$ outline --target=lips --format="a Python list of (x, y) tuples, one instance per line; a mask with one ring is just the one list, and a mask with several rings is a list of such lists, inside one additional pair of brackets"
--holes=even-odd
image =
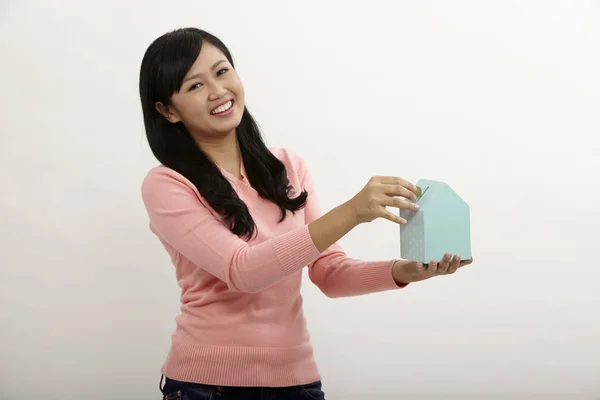
[(226, 112), (231, 109), (232, 106), (233, 108), (233, 103), (234, 103), (233, 99), (231, 99), (223, 102), (213, 109), (210, 113), (212, 115), (218, 115)]

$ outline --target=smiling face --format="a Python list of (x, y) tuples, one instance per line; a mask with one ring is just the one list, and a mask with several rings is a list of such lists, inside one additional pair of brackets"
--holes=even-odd
[(184, 78), (179, 92), (173, 94), (169, 105), (165, 105), (159, 102), (156, 103), (156, 109), (172, 123), (182, 122), (191, 134), (197, 139), (206, 140), (218, 139), (233, 133), (241, 121), (244, 109), (244, 89), (238, 75), (223, 53), (216, 47), (208, 42), (204, 41), (199, 55), (194, 63)]

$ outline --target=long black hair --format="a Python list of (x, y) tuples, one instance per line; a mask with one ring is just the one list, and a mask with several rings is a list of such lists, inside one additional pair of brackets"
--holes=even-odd
[[(167, 33), (159, 37), (148, 47), (141, 63), (139, 88), (146, 134), (151, 149), (155, 157), (165, 166), (177, 171), (192, 183), (215, 211), (219, 213), (227, 227), (237, 236), (253, 237), (256, 233), (256, 225), (246, 205), (237, 195), (229, 181), (225, 178), (218, 167), (200, 148), (182, 122), (172, 123), (156, 110), (155, 105), (157, 101), (169, 106), (171, 96), (180, 90), (183, 79), (199, 55), (204, 42), (208, 42), (223, 52), (230, 64), (235, 66), (230, 52), (221, 40), (207, 32), (196, 28), (182, 28)], [(293, 213), (305, 206), (307, 194), (305, 189), (295, 198), (289, 197), (293, 190), (287, 177), (285, 165), (266, 147), (257, 124), (246, 107), (236, 132), (246, 173), (251, 186), (264, 198), (276, 204), (281, 211), (280, 223), (286, 218), (287, 210)]]

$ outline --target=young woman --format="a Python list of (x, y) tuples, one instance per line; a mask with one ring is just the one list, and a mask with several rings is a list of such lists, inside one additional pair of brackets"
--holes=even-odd
[(150, 228), (170, 255), (181, 290), (181, 307), (168, 356), (162, 368), (161, 389), (164, 399), (252, 399), (257, 398), (296, 399), (325, 399), (305, 322), (300, 291), (303, 268), (307, 267), (311, 281), (328, 297), (354, 296), (405, 287), (409, 283), (455, 272), (460, 266), (470, 263), (448, 253), (439, 263), (434, 260), (427, 266), (406, 260), (366, 261), (349, 258), (337, 242), (355, 227), (381, 217), (400, 224), (406, 222), (385, 207), (418, 209), (414, 203), (416, 187), (400, 177), (375, 176), (352, 198), (325, 214), (321, 214), (309, 169), (301, 156), (285, 148), (266, 148), (256, 123), (244, 103), (244, 89), (227, 48), (218, 38), (200, 29), (186, 28), (167, 33), (154, 41), (144, 54), (140, 74), (140, 93), (145, 126), (150, 147), (160, 165), (150, 170), (142, 183), (142, 196), (150, 219)]

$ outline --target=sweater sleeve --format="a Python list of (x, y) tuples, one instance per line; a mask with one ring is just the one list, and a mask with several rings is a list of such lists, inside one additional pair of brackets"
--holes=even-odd
[(165, 167), (156, 167), (146, 177), (142, 185), (142, 197), (149, 217), (151, 230), (190, 261), (222, 280), (233, 290), (245, 292), (260, 292), (301, 269), (318, 258), (320, 254), (315, 246), (309, 233), (307, 224), (256, 245), (250, 245), (229, 230), (201, 201), (196, 189), (186, 178), (174, 171)]
[[(392, 274), (392, 266), (396, 260), (382, 261), (364, 261), (348, 257), (341, 245), (336, 242), (322, 253), (316, 260), (309, 264), (309, 276), (312, 282), (326, 295), (333, 298), (355, 296), (402, 288), (407, 284), (400, 286), (394, 281)], [(305, 209), (305, 222), (309, 224), (320, 217), (322, 213), (311, 175), (303, 160), (297, 156), (298, 172), (302, 185), (308, 192), (308, 197)]]

